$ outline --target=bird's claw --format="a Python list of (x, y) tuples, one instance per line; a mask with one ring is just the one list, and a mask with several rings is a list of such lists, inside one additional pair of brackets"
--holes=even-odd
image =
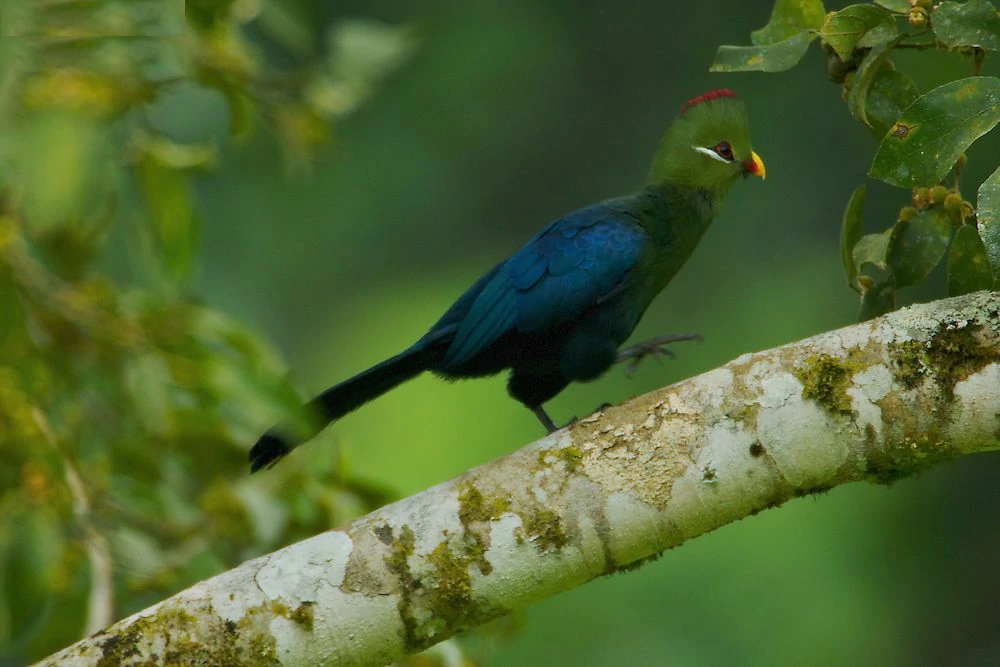
[(668, 343), (695, 340), (700, 342), (704, 339), (698, 334), (675, 334), (677, 335), (661, 336), (639, 343), (620, 352), (618, 362), (628, 361), (625, 372), (628, 378), (632, 378), (644, 358), (651, 357), (662, 363), (663, 357), (676, 358), (674, 352), (665, 345)]

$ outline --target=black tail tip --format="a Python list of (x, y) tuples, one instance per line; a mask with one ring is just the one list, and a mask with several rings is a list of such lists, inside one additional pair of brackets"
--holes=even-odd
[(282, 437), (269, 432), (263, 435), (254, 445), (249, 452), (248, 456), (252, 474), (262, 469), (271, 467), (292, 450), (292, 446)]

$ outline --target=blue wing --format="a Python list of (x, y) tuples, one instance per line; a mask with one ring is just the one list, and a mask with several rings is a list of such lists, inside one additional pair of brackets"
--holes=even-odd
[(536, 333), (572, 320), (610, 296), (624, 285), (630, 271), (637, 263), (648, 236), (634, 217), (613, 202), (606, 202), (583, 209), (551, 224), (499, 267), (471, 303), (445, 356), (444, 364), (453, 368), (466, 362), (508, 332)]

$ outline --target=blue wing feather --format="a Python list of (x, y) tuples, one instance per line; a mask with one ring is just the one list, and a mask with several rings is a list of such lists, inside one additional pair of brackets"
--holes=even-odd
[(536, 333), (575, 319), (619, 288), (637, 262), (648, 237), (633, 217), (611, 201), (589, 207), (554, 222), (530, 241), (499, 268), (475, 298), (460, 325), (445, 357), (445, 364), (454, 367), (467, 361), (508, 332)]

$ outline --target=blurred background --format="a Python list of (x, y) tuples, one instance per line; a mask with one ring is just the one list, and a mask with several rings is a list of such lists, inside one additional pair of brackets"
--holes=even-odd
[[(595, 383), (571, 387), (548, 406), (557, 423), (715, 367), (732, 358), (855, 322), (859, 300), (846, 286), (837, 246), (841, 215), (850, 193), (864, 181), (877, 143), (849, 116), (817, 44), (798, 67), (780, 74), (709, 74), (719, 44), (749, 44), (749, 32), (766, 24), (772, 3), (719, 0), (714, 2), (358, 1), (297, 0), (241, 26), (259, 58), (280, 68), (327, 56), (345, 19), (377, 20), (391, 64), (350, 113), (336, 114), (327, 142), (304, 155), (283, 128), (280, 107), (247, 138), (232, 139), (235, 117), (223, 92), (201, 80), (171, 88), (141, 105), (146, 131), (183, 145), (214, 144), (212, 163), (191, 172), (189, 194), (200, 224), (200, 246), (181, 288), (143, 277), (135, 237), (113, 229), (89, 269), (158, 295), (159, 304), (197, 303), (246, 326), (274, 344), (254, 364), (310, 395), (381, 360), (417, 339), (470, 283), (555, 217), (597, 200), (640, 187), (660, 135), (685, 100), (710, 88), (730, 87), (746, 99), (755, 149), (767, 163), (768, 179), (738, 183), (691, 261), (648, 311), (634, 338), (694, 330), (706, 341), (675, 346), (676, 360), (644, 364), (631, 380), (619, 368)], [(605, 578), (539, 604), (468, 643), (470, 659), (489, 665), (740, 664), (995, 664), (1000, 658), (1000, 531), (1000, 456), (986, 455), (950, 464), (887, 488), (857, 484), (798, 501), (699, 538), (633, 573)], [(63, 449), (76, 447), (81, 477), (93, 472), (94, 529), (105, 532), (116, 573), (114, 618), (130, 613), (202, 576), (463, 472), (542, 436), (535, 416), (507, 397), (503, 378), (449, 384), (426, 375), (344, 419), (276, 470), (246, 481), (245, 450), (291, 394), (279, 388), (266, 408), (233, 415), (210, 397), (226, 428), (201, 425), (150, 435), (140, 427), (115, 435), (126, 453), (78, 443), (68, 429)], [(84, 524), (72, 526), (74, 502), (53, 471), (53, 525), (36, 527), (22, 494), (33, 448), (10, 449), (0, 492), (12, 537), (25, 530), (38, 543), (26, 554), (10, 546), (24, 537), (0, 538), (6, 552), (0, 654), (11, 665), (42, 656), (81, 635), (89, 589)], [(132, 508), (158, 520), (188, 492), (198, 499), (177, 518), (179, 535), (157, 535), (139, 521), (122, 537), (114, 519), (116, 494), (133, 493)], [(896, 61), (926, 90), (971, 67), (959, 56), (906, 54)], [(891, 223), (910, 193), (872, 182), (866, 219), (872, 232)], [(991, 173), (1000, 144), (994, 137), (973, 147), (965, 181), (970, 189)], [(142, 217), (142, 188), (124, 183), (114, 220)], [(199, 458), (190, 445), (218, 450), (203, 480), (187, 476)], [(182, 558), (168, 545), (193, 533), (202, 537)], [(944, 295), (940, 280), (906, 297), (919, 301)], [(48, 573), (28, 583), (18, 572), (39, 572), (44, 560)], [(217, 391), (239, 395), (242, 375)], [(208, 533), (201, 512), (221, 513)], [(154, 480), (157, 494), (133, 490)], [(303, 46), (297, 54), (272, 35)]]

